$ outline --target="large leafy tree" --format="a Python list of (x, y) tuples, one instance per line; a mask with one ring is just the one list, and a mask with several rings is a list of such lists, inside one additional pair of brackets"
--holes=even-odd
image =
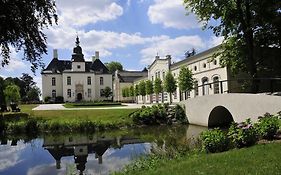
[(139, 95), (141, 95), (144, 100), (142, 101), (145, 102), (145, 98), (144, 97), (146, 94), (146, 85), (145, 81), (141, 81), (138, 85), (138, 89)]
[(39, 96), (40, 98), (41, 93), (40, 89), (36, 86), (33, 86), (32, 88), (31, 86), (31, 90), (30, 88), (26, 95), (27, 100), (31, 102), (38, 101), (39, 101)]
[(133, 85), (131, 86), (130, 87), (130, 97), (134, 97), (135, 93), (135, 91), (133, 90), (135, 90)]
[(174, 93), (175, 92), (177, 87), (175, 78), (174, 77), (170, 71), (169, 71), (165, 77), (164, 82), (164, 90), (169, 93), (170, 101), (171, 104), (172, 102), (172, 93)]
[(41, 55), (47, 53), (46, 39), (46, 35), (41, 31), (45, 28), (57, 22), (57, 17), (55, 5), (55, 0), (30, 0), (26, 1), (20, 0), (0, 0), (0, 47), (1, 51), (0, 55), (3, 57), (2, 62), (2, 66), (9, 64), (10, 57), (11, 47), (16, 49), (16, 51), (23, 50), (23, 59), (29, 61), (31, 64), (31, 70), (34, 72), (39, 66), (43, 66), (42, 58)]
[[(224, 41), (221, 50), (215, 56), (221, 56), (222, 60), (222, 65), (230, 67), (232, 71), (237, 72), (242, 71), (247, 72), (252, 79), (258, 78), (259, 71), (263, 71), (267, 68), (262, 64), (268, 57), (260, 53), (261, 48), (275, 48), (280, 49), (281, 43), (281, 0), (226, 0), (184, 0), (184, 4), (186, 8), (196, 14), (200, 21), (204, 23), (204, 28), (208, 28), (212, 29), (215, 35), (224, 37)], [(252, 87), (252, 91), (255, 92), (258, 90), (258, 84), (253, 80)], [(280, 62), (277, 55), (275, 62)], [(213, 23), (213, 19), (217, 21)], [(280, 55), (280, 50), (278, 54)]]
[(160, 92), (161, 94), (163, 90), (162, 82), (160, 78), (156, 78), (154, 82), (154, 87), (153, 85), (154, 91), (154, 92), (156, 95), (156, 102), (158, 102), (158, 97)]
[[(178, 80), (178, 84), (180, 91), (186, 93), (188, 91), (189, 91), (193, 89), (194, 80), (192, 76), (192, 71), (188, 69), (189, 68), (182, 66), (184, 67), (181, 67), (179, 74)], [(181, 93), (180, 94), (181, 96)]]
[(4, 80), (1, 76), (0, 79), (0, 105), (5, 104), (5, 100), (4, 91), (5, 87), (4, 82)]
[(105, 63), (105, 65), (111, 74), (112, 73), (113, 73), (117, 70), (118, 70), (122, 71), (123, 69), (123, 67), (121, 63), (120, 62), (112, 61), (108, 63)]
[(20, 101), (20, 89), (17, 85), (11, 84), (12, 85), (8, 85), (5, 89), (4, 91), (5, 99), (8, 104), (12, 103), (16, 103)]

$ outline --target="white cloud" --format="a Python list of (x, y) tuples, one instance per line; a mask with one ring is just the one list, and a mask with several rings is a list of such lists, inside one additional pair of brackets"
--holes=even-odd
[(219, 36), (221, 37), (212, 36), (208, 42), (209, 43), (209, 47), (213, 47), (221, 44), (224, 38), (225, 37)]
[[(22, 69), (27, 67), (27, 66), (22, 60), (18, 58), (20, 54), (21, 53), (16, 52), (15, 48), (11, 47), (10, 50), (11, 51), (10, 55), (10, 59), (9, 64), (4, 66), (4, 68), (1, 67), (0, 69), (3, 69), (8, 72), (12, 72), (16, 70)], [(0, 62), (2, 62), (3, 58), (4, 57), (0, 56)]]
[(123, 13), (123, 8), (112, 0), (71, 0), (73, 1), (65, 0), (61, 0), (57, 1), (57, 6), (59, 14), (59, 24), (65, 25), (76, 26), (83, 26), (89, 24), (93, 24), (99, 21), (106, 21), (113, 20), (122, 15)]
[(20, 155), (21, 151), (23, 151), (26, 147), (26, 145), (21, 141), (17, 143), (18, 145), (14, 147), (11, 147), (11, 140), (10, 142), (9, 140), (7, 145), (2, 145), (0, 151), (0, 158), (1, 162), (0, 167), (0, 171), (2, 171), (11, 167), (15, 167), (14, 166), (22, 161), (24, 160), (20, 159)]
[[(140, 33), (129, 34), (125, 33), (120, 33), (109, 31), (102, 31), (92, 30), (88, 31), (80, 30), (78, 33), (85, 57), (89, 59), (89, 58), (96, 50), (100, 51), (100, 56), (103, 57), (112, 55), (111, 49), (124, 48), (131, 45), (141, 45), (150, 43), (167, 38), (167, 36), (162, 36), (142, 37)], [(75, 37), (75, 29), (71, 27), (64, 26), (60, 27), (51, 28), (50, 30), (46, 30), (48, 37), (48, 45), (54, 48), (67, 49), (71, 49), (74, 47)]]
[(154, 0), (154, 4), (153, 4), (149, 7), (148, 12), (147, 14), (151, 23), (156, 24), (163, 24), (165, 28), (166, 27), (169, 27), (179, 29), (185, 29), (196, 28), (200, 27), (200, 25), (197, 20), (195, 15), (191, 13), (188, 15), (186, 15), (187, 11), (185, 9), (183, 5), (183, 1), (181, 0)]
[(188, 50), (192, 48), (199, 49), (199, 50), (205, 47), (205, 45), (201, 38), (197, 35), (193, 35), (195, 36), (182, 36), (175, 38), (167, 38), (163, 39), (156, 43), (156, 42), (145, 48), (141, 50), (142, 60), (141, 58), (141, 63), (147, 65), (152, 63), (157, 52), (159, 52), (158, 53), (160, 57), (164, 57), (166, 55), (172, 55), (173, 61), (177, 61), (184, 56), (184, 53)]

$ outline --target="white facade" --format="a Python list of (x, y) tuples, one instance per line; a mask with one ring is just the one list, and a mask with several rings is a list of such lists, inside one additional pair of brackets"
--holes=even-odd
[(90, 62), (86, 62), (82, 53), (82, 49), (79, 45), (79, 39), (77, 39), (76, 46), (73, 52), (71, 61), (65, 60), (58, 60), (57, 55), (57, 50), (54, 51), (54, 58), (47, 67), (47, 68), (42, 71), (42, 93), (43, 99), (50, 97), (54, 100), (59, 96), (63, 97), (64, 101), (68, 102), (83, 101), (97, 101), (106, 99), (103, 94), (103, 90), (107, 87), (112, 88), (112, 76), (104, 65), (99, 59), (97, 51), (95, 58)]
[[(166, 58), (162, 59), (156, 56), (154, 61), (148, 68), (148, 79), (152, 81), (159, 77), (162, 81), (162, 86), (165, 75), (170, 71), (177, 81), (178, 75), (179, 77), (180, 68), (184, 66), (188, 68), (192, 71), (194, 80), (197, 82), (193, 90), (189, 92), (180, 94), (179, 86), (177, 89), (172, 95), (172, 102), (179, 102), (188, 98), (193, 98), (199, 96), (208, 95), (218, 93), (227, 93), (229, 86), (228, 82), (219, 82), (224, 80), (228, 80), (230, 75), (226, 67), (221, 67), (219, 63), (219, 58), (212, 59), (212, 56), (217, 50), (220, 47), (215, 47), (208, 50), (198, 54), (189, 57), (181, 61), (171, 64), (171, 56), (167, 54)], [(137, 102), (140, 103), (150, 103), (148, 102), (156, 103), (156, 93), (151, 95), (152, 100), (149, 100), (150, 96), (146, 96), (146, 101), (143, 101), (142, 97), (137, 97)], [(158, 102), (170, 102), (170, 98), (168, 93), (164, 91), (165, 92), (159, 94)], [(140, 82), (135, 80), (134, 84), (138, 84)], [(197, 88), (195, 87), (200, 86)]]

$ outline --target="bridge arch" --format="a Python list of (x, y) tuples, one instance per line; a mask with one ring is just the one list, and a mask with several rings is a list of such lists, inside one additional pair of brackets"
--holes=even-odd
[(228, 109), (223, 106), (215, 106), (217, 107), (213, 108), (209, 115), (208, 122), (208, 127), (225, 126), (227, 126), (231, 124), (234, 120), (232, 115), (229, 111)]

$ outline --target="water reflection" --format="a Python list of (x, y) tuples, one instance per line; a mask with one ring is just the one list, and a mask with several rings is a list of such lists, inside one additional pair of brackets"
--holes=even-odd
[(67, 174), (67, 172), (74, 172), (80, 174), (108, 174), (113, 171), (119, 170), (135, 158), (143, 154), (147, 154), (151, 152), (153, 147), (174, 146), (182, 144), (186, 144), (186, 140), (192, 137), (196, 137), (201, 131), (207, 129), (203, 127), (191, 126), (164, 126), (130, 129), (99, 133), (89, 134), (63, 135), (46, 135), (34, 138), (23, 136), (2, 136), (0, 150), (0, 174), (24, 174), (33, 175)]
[(52, 156), (56, 161), (56, 168), (59, 169), (61, 168), (61, 157), (73, 156), (76, 167), (80, 174), (84, 174), (83, 173), (86, 167), (87, 159), (89, 154), (93, 154), (98, 161), (98, 165), (103, 163), (103, 159), (102, 157), (107, 150), (111, 147), (115, 149), (117, 148), (121, 148), (125, 145), (144, 143), (144, 141), (140, 139), (132, 137), (116, 136), (118, 137), (99, 137), (96, 135), (89, 135), (87, 136), (81, 135), (79, 136), (73, 136), (57, 138), (58, 137), (48, 137), (44, 138), (43, 148), (47, 150)]

